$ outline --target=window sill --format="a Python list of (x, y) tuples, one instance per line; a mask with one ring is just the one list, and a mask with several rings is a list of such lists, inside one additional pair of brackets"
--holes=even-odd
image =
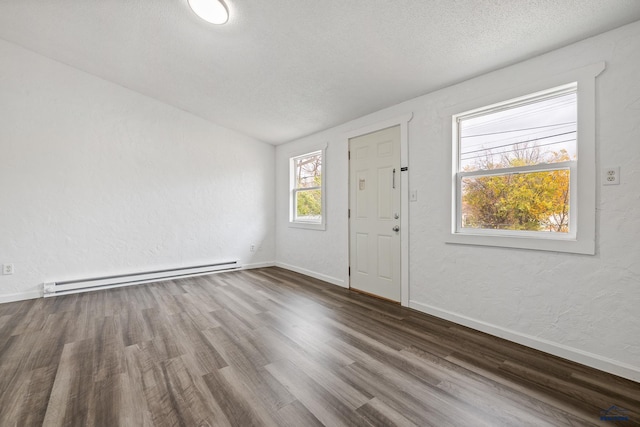
[(444, 241), (448, 244), (455, 244), (485, 246), (522, 249), (546, 251), (593, 255), (595, 254), (595, 242), (591, 240), (586, 241), (573, 238), (569, 236), (547, 237), (517, 236), (476, 234), (466, 233), (452, 233)]
[(318, 223), (298, 222), (289, 222), (288, 225), (289, 227), (294, 228), (307, 229), (314, 230), (318, 230), (322, 231), (326, 230), (326, 224), (324, 223)]

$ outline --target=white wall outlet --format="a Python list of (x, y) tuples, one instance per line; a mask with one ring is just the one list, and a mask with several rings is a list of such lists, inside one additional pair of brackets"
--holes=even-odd
[(14, 274), (14, 265), (12, 264), (4, 264), (2, 270), (2, 274), (5, 275), (10, 275)]
[(250, 252), (255, 252), (255, 246), (256, 245), (252, 244), (250, 246)]
[(608, 167), (603, 169), (602, 174), (602, 185), (620, 185), (620, 167)]
[(410, 191), (410, 201), (412, 202), (416, 202), (418, 199), (418, 194), (417, 190), (414, 190)]

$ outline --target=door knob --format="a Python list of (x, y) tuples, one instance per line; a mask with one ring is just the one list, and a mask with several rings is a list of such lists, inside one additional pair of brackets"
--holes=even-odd
[(400, 229), (399, 226), (395, 225), (397, 226), (395, 226), (391, 229), (396, 232), (399, 232)]

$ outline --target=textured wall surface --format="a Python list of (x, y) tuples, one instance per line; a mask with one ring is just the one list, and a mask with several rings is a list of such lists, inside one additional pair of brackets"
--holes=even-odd
[[(274, 147), (212, 124), (185, 112), (7, 43), (0, 41), (0, 250), (0, 263), (14, 263), (15, 275), (0, 275), (0, 301), (39, 295), (43, 281), (80, 278), (238, 258), (243, 264), (274, 262)], [(251, 243), (262, 249), (253, 253), (249, 251)]]
[(326, 230), (314, 230), (289, 227), (289, 157), (312, 151), (329, 141), (322, 138), (311, 138), (307, 140), (285, 145), (277, 148), (276, 163), (276, 200), (277, 224), (276, 259), (284, 267), (325, 280), (344, 287), (348, 286), (347, 270), (348, 248), (345, 242), (348, 237), (346, 231), (348, 227), (347, 206), (344, 202), (348, 197), (348, 179), (347, 148), (335, 143), (327, 145), (323, 167), (323, 180), (325, 178)]
[[(328, 276), (341, 277), (347, 284), (348, 248), (347, 197), (348, 168), (344, 133), (409, 112), (415, 113), (409, 125), (409, 189), (418, 191), (418, 201), (410, 204), (410, 306), (426, 311), (569, 358), (640, 380), (640, 188), (640, 46), (640, 21), (621, 28), (515, 65), (415, 99), (329, 130), (277, 148), (277, 219), (276, 223), (277, 261)], [(597, 186), (596, 256), (445, 244), (449, 225), (450, 188), (447, 183), (450, 170), (449, 143), (446, 130), (452, 120), (446, 112), (456, 105), (487, 96), (494, 91), (560, 73), (599, 61), (607, 61), (607, 70), (597, 78), (597, 167), (621, 166), (620, 186)], [(327, 153), (333, 153), (327, 169), (328, 179), (332, 181), (327, 190), (329, 219), (326, 232), (292, 230), (286, 226), (287, 187), (283, 184), (286, 171), (284, 165), (286, 154), (298, 145), (328, 142)], [(313, 259), (302, 256), (305, 249), (313, 252)]]

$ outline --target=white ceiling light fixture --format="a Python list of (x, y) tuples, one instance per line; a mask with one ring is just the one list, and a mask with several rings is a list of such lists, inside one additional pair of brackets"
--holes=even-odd
[(208, 22), (219, 25), (224, 24), (228, 21), (229, 17), (228, 9), (222, 0), (187, 0), (191, 8), (199, 17)]

